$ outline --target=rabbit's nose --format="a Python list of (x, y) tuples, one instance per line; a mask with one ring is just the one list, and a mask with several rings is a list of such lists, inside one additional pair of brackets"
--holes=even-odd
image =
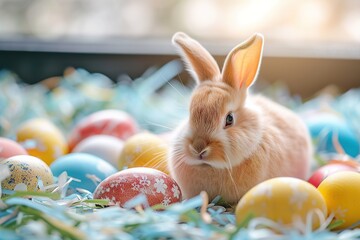
[(209, 151), (209, 147), (207, 145), (206, 141), (202, 139), (195, 139), (191, 145), (190, 144), (190, 149), (193, 154), (197, 156), (201, 159), (202, 159), (208, 155)]
[(204, 149), (199, 153), (199, 157), (201, 160), (205, 157), (207, 156), (209, 151), (208, 150), (210, 149), (206, 148)]

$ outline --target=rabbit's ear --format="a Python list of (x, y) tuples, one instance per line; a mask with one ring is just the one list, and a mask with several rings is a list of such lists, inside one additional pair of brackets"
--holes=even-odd
[(223, 81), (227, 83), (231, 86), (237, 89), (243, 88), (247, 88), (252, 85), (255, 81), (260, 68), (261, 61), (262, 57), (264, 37), (260, 34), (254, 34), (253, 36), (244, 42), (234, 48), (228, 55), (225, 61), (222, 76)]
[(180, 32), (173, 35), (172, 40), (173, 44), (179, 47), (183, 51), (181, 51), (183, 59), (188, 65), (189, 69), (188, 69), (190, 73), (198, 83), (207, 80), (211, 80), (218, 79), (221, 73), (220, 72), (218, 65), (215, 60), (211, 55), (201, 44), (184, 33)]

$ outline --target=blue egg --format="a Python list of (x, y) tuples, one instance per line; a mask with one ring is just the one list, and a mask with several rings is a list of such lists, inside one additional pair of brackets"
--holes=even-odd
[(339, 143), (344, 150), (346, 154), (352, 157), (357, 157), (360, 153), (360, 142), (359, 138), (346, 121), (339, 117), (333, 114), (318, 114), (305, 121), (308, 127), (312, 137), (316, 143), (318, 152), (333, 153), (337, 153), (334, 146), (333, 141), (333, 137), (337, 137)]
[(97, 185), (89, 176), (94, 175), (102, 181), (109, 176), (117, 172), (117, 169), (113, 167), (110, 163), (100, 158), (90, 154), (82, 153), (72, 153), (63, 156), (55, 160), (50, 166), (54, 176), (58, 177), (62, 173), (65, 171), (67, 172), (68, 176), (81, 180), (81, 182), (73, 181), (69, 184), (70, 189), (81, 188), (93, 192)]

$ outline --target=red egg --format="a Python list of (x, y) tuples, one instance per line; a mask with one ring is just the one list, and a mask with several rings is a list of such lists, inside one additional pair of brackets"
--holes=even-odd
[(69, 146), (71, 150), (81, 141), (87, 137), (100, 134), (113, 136), (118, 138), (124, 140), (131, 136), (137, 132), (137, 125), (134, 119), (130, 115), (125, 112), (118, 110), (103, 110), (94, 113), (88, 116), (78, 123), (70, 134), (69, 139)]
[(24, 147), (23, 147), (18, 143), (12, 140), (6, 138), (0, 137), (0, 161), (1, 159), (5, 159), (18, 155), (28, 155), (28, 154)]
[(142, 193), (146, 195), (149, 205), (151, 206), (159, 204), (166, 206), (180, 201), (182, 197), (181, 191), (179, 185), (168, 175), (160, 171), (151, 168), (137, 167), (123, 170), (108, 177), (99, 184), (94, 193), (94, 199), (108, 199), (112, 203), (124, 207), (126, 202)]
[(308, 182), (315, 186), (316, 187), (318, 187), (323, 180), (327, 177), (337, 172), (344, 171), (358, 171), (358, 169), (349, 165), (345, 164), (336, 163), (332, 163), (323, 166), (316, 170), (309, 179)]

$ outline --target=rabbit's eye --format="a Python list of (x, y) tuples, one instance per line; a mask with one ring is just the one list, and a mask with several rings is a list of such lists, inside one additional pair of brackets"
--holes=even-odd
[(234, 119), (233, 113), (231, 112), (227, 114), (226, 119), (225, 127), (227, 127), (233, 125)]

